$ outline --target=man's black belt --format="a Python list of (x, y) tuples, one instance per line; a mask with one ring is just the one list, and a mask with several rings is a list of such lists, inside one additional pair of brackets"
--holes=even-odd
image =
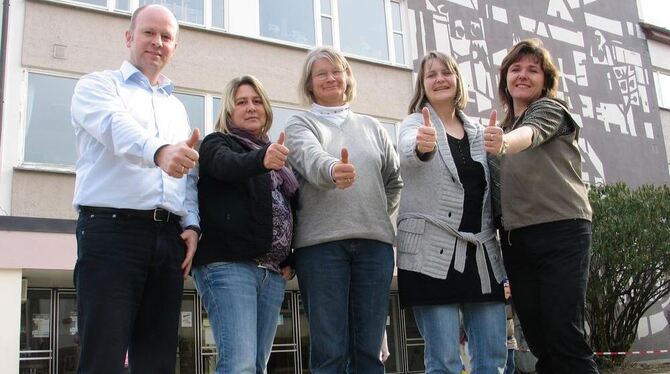
[(181, 217), (167, 210), (161, 208), (157, 208), (152, 210), (144, 210), (124, 209), (101, 207), (80, 206), (79, 209), (80, 213), (96, 215), (103, 215), (123, 218), (134, 219), (149, 220), (159, 222), (165, 222), (172, 223), (180, 221)]

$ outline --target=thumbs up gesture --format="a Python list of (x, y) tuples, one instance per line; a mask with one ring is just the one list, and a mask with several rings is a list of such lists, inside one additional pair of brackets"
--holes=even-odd
[(282, 131), (279, 136), (277, 142), (270, 145), (267, 150), (263, 162), (265, 169), (279, 170), (284, 166), (289, 153), (289, 149), (284, 146), (285, 137), (285, 133)]
[(349, 163), (349, 157), (347, 148), (341, 148), (341, 158), (339, 162), (334, 165), (333, 170), (333, 179), (336, 183), (336, 187), (340, 189), (345, 189), (351, 187), (354, 183), (356, 174), (355, 169), (353, 165)]
[(200, 131), (197, 127), (186, 140), (178, 143), (161, 147), (156, 153), (154, 157), (155, 162), (164, 172), (173, 177), (180, 178), (189, 172), (189, 170), (195, 166), (199, 156), (198, 152), (194, 148), (199, 140), (200, 136)]
[(503, 129), (497, 126), (496, 122), (497, 120), (497, 110), (492, 110), (490, 116), (488, 126), (484, 130), (484, 146), (487, 153), (494, 155), (498, 155), (501, 153), (503, 145), (503, 135), (504, 137)]
[(423, 125), (419, 127), (417, 131), (416, 142), (416, 149), (419, 154), (424, 154), (432, 152), (435, 149), (437, 140), (435, 128), (433, 126), (428, 108), (424, 107), (422, 110), (423, 120)]

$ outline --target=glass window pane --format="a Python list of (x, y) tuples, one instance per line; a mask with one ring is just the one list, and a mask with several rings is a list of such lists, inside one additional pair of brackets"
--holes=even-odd
[(118, 10), (129, 11), (129, 0), (116, 0), (116, 9)]
[(216, 128), (217, 123), (221, 109), (222, 101), (222, 99), (217, 97), (213, 97), (212, 110), (212, 125), (213, 123), (212, 129)]
[(74, 131), (71, 124), (70, 109), (71, 100), (77, 80), (70, 78), (59, 77), (34, 73), (29, 73), (28, 80), (28, 91), (24, 161), (29, 162), (68, 165), (74, 165), (76, 159), (75, 138)]
[(224, 0), (212, 0), (212, 26), (219, 28), (224, 28)]
[(670, 109), (670, 75), (662, 73), (657, 73), (657, 87), (658, 105), (663, 108)]
[(78, 322), (78, 314), (76, 304), (76, 295), (73, 293), (60, 293), (58, 299), (58, 373), (74, 373), (78, 366), (80, 349), (79, 345)]
[(304, 111), (297, 109), (278, 107), (274, 106), (272, 107), (273, 113), (273, 123), (271, 128), (269, 132), (269, 136), (272, 141), (276, 140), (278, 137), (280, 132), (285, 129), (287, 120), (293, 115)]
[(107, 0), (74, 0), (76, 1), (88, 4), (93, 5), (104, 7), (108, 6), (107, 5)]
[(395, 62), (400, 64), (404, 64), (405, 63), (404, 54), (403, 35), (402, 34), (394, 33), (394, 38), (395, 58)]
[(165, 6), (172, 11), (177, 19), (181, 21), (197, 24), (204, 25), (204, 0), (139, 0), (139, 6), (150, 4), (160, 4)]
[(396, 2), (391, 2), (391, 8), (393, 23), (393, 30), (396, 31), (402, 31), (401, 17), (400, 8), (400, 4)]
[(202, 314), (201, 337), (201, 353), (203, 373), (206, 374), (215, 374), (217, 354), (217, 350), (211, 325), (207, 312), (203, 304), (201, 312)]
[(21, 314), (20, 347), (20, 351), (31, 351), (50, 350), (51, 328), (51, 292), (48, 290), (29, 290), (27, 292), (27, 297), (26, 302), (21, 304)]
[(184, 105), (186, 109), (188, 116), (191, 129), (199, 128), (201, 132), (201, 135), (204, 134), (204, 96), (188, 94), (179, 93), (175, 93), (175, 95)]
[(177, 373), (184, 374), (195, 374), (196, 361), (195, 314), (195, 294), (189, 293), (182, 295), (182, 301), (178, 331), (177, 360)]
[(260, 0), (259, 4), (260, 8), (260, 32), (262, 36), (308, 45), (315, 45), (314, 19), (313, 0), (285, 0), (281, 1), (271, 0)]
[(400, 308), (398, 294), (390, 295), (389, 315), (386, 328), (388, 351), (390, 355), (385, 363), (385, 368), (387, 373), (393, 373), (402, 372), (402, 368), (400, 338), (400, 322), (399, 317)]
[(321, 0), (320, 3), (321, 10), (321, 14), (326, 15), (332, 15), (331, 4), (331, 0)]
[(331, 47), (333, 43), (332, 30), (332, 19), (328, 17), (321, 17), (322, 33), (322, 44), (327, 45), (331, 45)]
[(387, 37), (387, 28), (384, 5), (384, 0), (369, 0), (365, 1), (353, 0), (338, 0), (340, 40), (341, 51), (381, 60), (389, 60)]
[(395, 124), (386, 122), (381, 122), (382, 125), (389, 135), (394, 146), (397, 146), (397, 127)]

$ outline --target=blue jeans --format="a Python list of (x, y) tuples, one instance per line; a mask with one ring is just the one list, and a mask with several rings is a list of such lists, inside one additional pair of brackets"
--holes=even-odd
[(367, 374), (384, 373), (384, 366), (380, 359), (380, 352), (388, 311), (390, 286), (394, 265), (392, 245), (372, 240), (349, 239), (300, 248), (295, 251), (296, 268), (300, 289), (310, 328), (310, 365), (313, 374), (328, 374), (354, 373)]
[(514, 351), (515, 353), (514, 349), (508, 349), (507, 357), (507, 361), (505, 369), (504, 374), (515, 374), (516, 370), (515, 371)]
[(283, 300), (286, 282), (278, 273), (259, 267), (254, 262), (218, 262), (194, 268), (192, 272), (198, 292), (207, 311), (218, 352), (216, 370), (216, 374), (242, 374), (265, 373), (277, 327), (278, 318)]
[(128, 351), (130, 371), (136, 373), (175, 373), (179, 314), (182, 300), (183, 280), (181, 266), (185, 253), (185, 247), (180, 235), (182, 230), (178, 223), (168, 223), (124, 217), (120, 214), (89, 214), (81, 213), (78, 220), (76, 236), (78, 257), (74, 272), (74, 282), (77, 294), (78, 328), (81, 349), (78, 373), (122, 373), (125, 357)]
[(425, 341), (425, 351), (424, 358), (426, 374), (445, 373), (460, 373), (463, 368), (459, 353), (459, 308), (463, 316), (463, 323), (468, 340), (468, 348), (471, 359), (472, 374), (503, 373), (507, 359), (506, 336), (506, 325), (505, 304), (501, 302), (472, 303), (422, 306), (413, 307), (414, 316), (419, 330)]

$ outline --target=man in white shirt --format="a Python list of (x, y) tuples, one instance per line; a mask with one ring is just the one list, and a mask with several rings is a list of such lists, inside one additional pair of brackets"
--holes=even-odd
[(177, 45), (178, 24), (173, 14), (161, 5), (149, 5), (138, 8), (132, 16), (129, 30), (124, 35), (130, 58), (117, 70), (92, 73), (81, 78), (73, 94), (71, 111), (79, 158), (76, 165), (75, 207), (79, 212), (77, 231), (78, 256), (74, 277), (77, 294), (78, 322), (81, 350), (78, 373), (121, 373), (127, 350), (131, 372), (143, 373), (175, 373), (178, 323), (184, 280), (190, 270), (199, 235), (198, 203), (196, 186), (198, 153), (193, 149), (199, 137), (199, 130), (191, 132), (184, 106), (173, 94), (174, 84), (160, 73), (170, 60)]

